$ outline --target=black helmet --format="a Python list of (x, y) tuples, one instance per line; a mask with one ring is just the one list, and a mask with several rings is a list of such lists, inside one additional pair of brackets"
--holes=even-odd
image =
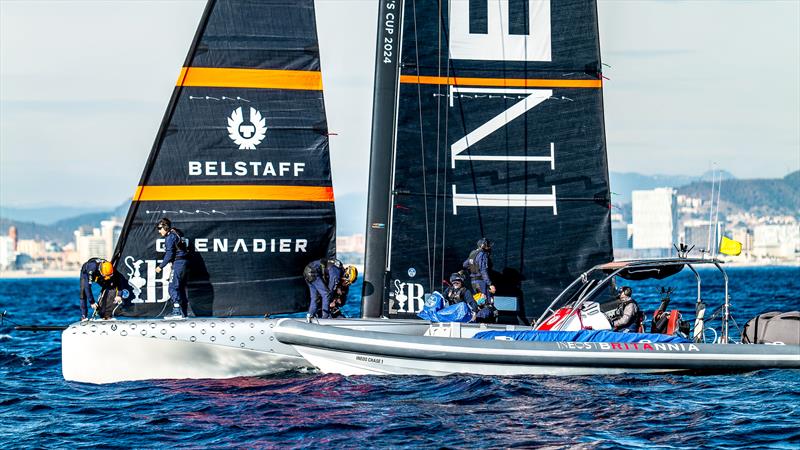
[(484, 237), (484, 238), (479, 239), (476, 244), (478, 248), (480, 248), (484, 250), (488, 250), (492, 248), (493, 243), (492, 241)]
[(449, 280), (451, 284), (452, 283), (457, 281), (462, 283), (463, 285), (464, 280), (462, 276), (458, 273), (452, 273)]

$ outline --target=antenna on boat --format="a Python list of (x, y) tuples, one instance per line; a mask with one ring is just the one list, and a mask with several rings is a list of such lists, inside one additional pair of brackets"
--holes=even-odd
[(716, 177), (716, 163), (712, 163), (712, 179), (710, 200), (709, 219), (709, 224), (707, 244), (704, 250), (704, 257), (705, 259), (705, 254), (709, 254), (711, 257), (712, 231), (712, 221), (714, 206), (714, 196)]
[(714, 244), (714, 257), (716, 257), (718, 253), (719, 246), (719, 242), (721, 238), (721, 234), (719, 226), (719, 220), (720, 200), (721, 192), (722, 174), (720, 170), (717, 191), (716, 211), (714, 221), (714, 231), (715, 235)]
[(676, 250), (679, 258), (683, 258), (683, 259), (687, 258), (689, 253), (694, 249), (695, 245), (693, 245), (690, 247), (685, 243), (682, 242), (677, 245), (673, 244), (673, 246)]

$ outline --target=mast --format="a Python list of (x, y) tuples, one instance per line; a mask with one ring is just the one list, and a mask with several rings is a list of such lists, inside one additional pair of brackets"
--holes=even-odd
[(389, 221), (391, 198), (391, 185), (399, 70), (400, 37), (402, 26), (403, 0), (389, 0), (380, 3), (377, 37), (376, 56), (376, 66), (374, 78), (373, 113), (367, 210), (364, 278), (362, 294), (362, 318), (379, 317), (382, 312), (383, 301), (385, 297), (387, 262), (389, 239)]

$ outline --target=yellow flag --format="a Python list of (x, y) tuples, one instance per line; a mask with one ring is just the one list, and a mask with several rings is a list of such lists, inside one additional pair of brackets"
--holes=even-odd
[(741, 254), (742, 248), (742, 243), (732, 239), (722, 236), (719, 246), (719, 252), (726, 255), (737, 256)]

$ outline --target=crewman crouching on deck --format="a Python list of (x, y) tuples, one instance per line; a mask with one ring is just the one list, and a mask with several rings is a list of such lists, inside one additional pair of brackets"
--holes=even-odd
[(330, 306), (330, 313), (332, 318), (337, 318), (343, 316), (341, 309), (347, 301), (350, 286), (356, 281), (358, 274), (357, 268), (351, 265), (346, 267), (338, 283), (333, 291)]
[(109, 318), (111, 315), (111, 310), (102, 306), (95, 302), (94, 296), (92, 290), (92, 284), (97, 283), (103, 292), (103, 298), (107, 303), (110, 296), (113, 296), (113, 303), (117, 305), (128, 302), (131, 292), (124, 278), (114, 270), (112, 263), (102, 258), (92, 258), (82, 265), (80, 273), (80, 298), (81, 320), (87, 320), (88, 316), (87, 300), (92, 309), (102, 308), (104, 311), (98, 311), (103, 318)]
[(309, 287), (310, 295), (310, 300), (309, 309), (307, 315), (307, 321), (314, 317), (319, 317), (317, 300), (321, 297), (321, 318), (331, 318), (330, 307), (332, 300), (334, 291), (344, 271), (342, 263), (335, 259), (321, 258), (323, 259), (313, 261), (304, 268), (303, 276)]

